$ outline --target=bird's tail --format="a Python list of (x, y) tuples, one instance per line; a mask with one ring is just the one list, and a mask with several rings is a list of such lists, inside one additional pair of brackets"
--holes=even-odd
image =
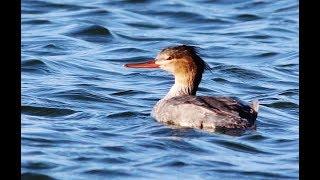
[(259, 102), (256, 98), (254, 101), (253, 99), (251, 106), (253, 110), (257, 113), (258, 113), (259, 107)]

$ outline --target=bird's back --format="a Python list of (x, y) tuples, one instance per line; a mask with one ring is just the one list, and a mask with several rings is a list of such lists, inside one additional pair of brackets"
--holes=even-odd
[(218, 97), (200, 96), (184, 95), (166, 99), (160, 100), (154, 108), (153, 115), (158, 121), (169, 124), (185, 127), (199, 128), (201, 129), (214, 131), (220, 129), (245, 129), (255, 127), (255, 122), (257, 115), (257, 103), (250, 106), (234, 98), (228, 97)]

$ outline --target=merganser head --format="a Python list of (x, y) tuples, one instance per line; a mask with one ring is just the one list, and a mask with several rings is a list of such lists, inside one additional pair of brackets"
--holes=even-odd
[(130, 68), (160, 68), (169, 72), (176, 76), (186, 76), (187, 74), (194, 73), (198, 73), (202, 74), (209, 66), (200, 58), (194, 46), (182, 45), (178, 45), (180, 46), (176, 46), (168, 47), (160, 51), (154, 60), (146, 61), (148, 62), (138, 63), (126, 64), (123, 66)]
[(141, 63), (133, 63), (123, 65), (129, 68), (160, 68), (167, 71), (171, 73), (175, 76), (175, 84), (182, 86), (190, 87), (190, 94), (195, 94), (202, 77), (202, 75), (205, 69), (209, 69), (209, 67), (199, 56), (194, 46), (183, 45), (168, 47), (160, 51), (154, 60), (149, 61)]

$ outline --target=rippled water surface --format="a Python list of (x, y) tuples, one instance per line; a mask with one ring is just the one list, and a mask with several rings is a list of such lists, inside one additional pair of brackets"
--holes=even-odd
[[(103, 179), (107, 178), (150, 179), (297, 179), (299, 170), (298, 165), (299, 140), (298, 51), (298, 1), (239, 0), (165, 1), (132, 0), (110, 1), (71, 0), (22, 0), (22, 18), (21, 22), (22, 34), (22, 68), (22, 125), (21, 130), (22, 156), (21, 165), (22, 177), (52, 179)], [(160, 70), (126, 69), (121, 65), (128, 62), (142, 61), (154, 56), (164, 47), (182, 43), (197, 45), (203, 58), (212, 68), (212, 73), (206, 72), (200, 85), (198, 95), (212, 95), (235, 96), (247, 102), (257, 98), (261, 102), (256, 131), (248, 131), (240, 136), (203, 132), (198, 130), (172, 128), (156, 122), (150, 115), (151, 108), (168, 90), (173, 82), (172, 76)]]

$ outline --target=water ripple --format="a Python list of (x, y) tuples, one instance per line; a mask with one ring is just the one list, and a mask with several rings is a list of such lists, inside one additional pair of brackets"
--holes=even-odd
[(216, 143), (221, 145), (222, 146), (232, 150), (240, 152), (244, 152), (254, 154), (258, 154), (256, 153), (263, 154), (267, 154), (267, 152), (263, 151), (260, 150), (256, 148), (245, 144), (233, 142), (227, 141), (223, 141), (223, 140), (221, 141), (216, 141)]
[(50, 180), (54, 180), (56, 179), (52, 177), (44, 174), (36, 173), (32, 173), (26, 172), (28, 173), (22, 173), (21, 178), (22, 179), (26, 179), (24, 180), (31, 179), (35, 179)]
[(32, 106), (22, 105), (21, 108), (22, 113), (25, 114), (37, 116), (46, 116), (50, 117), (63, 116), (72, 114), (76, 112), (76, 111), (69, 109), (52, 108), (46, 107), (40, 107)]

